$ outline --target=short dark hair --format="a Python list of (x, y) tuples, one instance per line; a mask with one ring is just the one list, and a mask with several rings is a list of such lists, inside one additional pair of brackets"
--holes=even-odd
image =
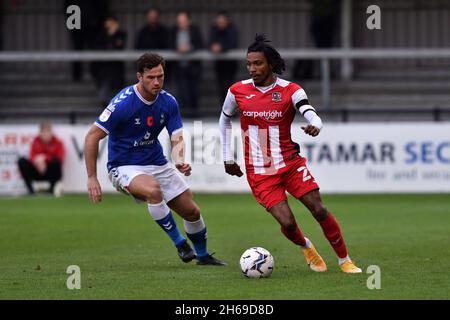
[(144, 53), (137, 61), (137, 71), (142, 74), (144, 73), (145, 69), (151, 69), (156, 67), (160, 65), (162, 65), (163, 69), (165, 68), (165, 62), (164, 58), (160, 55), (155, 53)]
[(229, 18), (229, 14), (228, 11), (224, 10), (220, 10), (216, 11), (216, 16), (221, 15), (225, 16), (225, 17)]
[(149, 9), (146, 10), (146, 14), (147, 14), (151, 11), (155, 11), (159, 14), (157, 15), (161, 15), (161, 9), (157, 6), (153, 5), (147, 8)]
[(256, 34), (254, 42), (248, 47), (247, 54), (251, 52), (262, 52), (265, 56), (268, 62), (272, 67), (273, 72), (280, 75), (285, 71), (286, 65), (284, 60), (276, 49), (272, 45), (268, 44), (271, 40), (268, 40), (264, 34)]
[(183, 9), (178, 10), (176, 15), (185, 14), (190, 20), (191, 18), (191, 12), (187, 9), (183, 8)]
[(110, 14), (109, 16), (108, 14), (104, 20), (105, 21), (109, 20), (113, 20), (117, 22), (119, 22), (119, 20), (117, 16), (113, 14)]

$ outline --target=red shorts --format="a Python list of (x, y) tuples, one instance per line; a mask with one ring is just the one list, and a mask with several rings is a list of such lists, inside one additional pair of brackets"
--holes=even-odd
[(287, 200), (286, 191), (297, 199), (311, 191), (320, 189), (314, 178), (306, 167), (306, 159), (302, 157), (298, 156), (277, 174), (271, 175), (267, 175), (247, 173), (247, 179), (251, 189), (257, 201), (269, 211), (272, 207), (281, 202)]

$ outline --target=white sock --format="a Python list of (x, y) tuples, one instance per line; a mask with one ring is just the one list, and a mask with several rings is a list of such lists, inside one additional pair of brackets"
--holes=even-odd
[(185, 231), (189, 234), (193, 234), (197, 233), (201, 231), (205, 228), (205, 224), (203, 219), (201, 215), (200, 218), (196, 221), (191, 222), (183, 219), (183, 223)]
[(349, 261), (351, 262), (351, 260), (349, 256), (347, 255), (346, 257), (342, 258), (338, 258), (338, 261), (339, 265), (342, 265), (344, 262)]
[(306, 242), (305, 246), (300, 246), (305, 249), (310, 248), (312, 244), (310, 240), (308, 238), (304, 237), (304, 238)]
[(161, 203), (154, 204), (148, 203), (148, 210), (151, 215), (155, 221), (160, 220), (166, 217), (170, 211), (170, 209), (165, 202), (166, 201), (162, 201)]

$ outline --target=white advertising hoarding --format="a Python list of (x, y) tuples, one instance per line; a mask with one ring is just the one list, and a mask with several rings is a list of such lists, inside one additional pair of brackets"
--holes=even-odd
[[(319, 137), (313, 138), (302, 133), (299, 122), (292, 126), (293, 140), (299, 143), (301, 148), (301, 155), (308, 158), (308, 166), (324, 193), (371, 193), (400, 192), (450, 192), (450, 123), (392, 123), (388, 124), (372, 123), (326, 124)], [(250, 192), (245, 176), (241, 178), (228, 176), (223, 169), (218, 123), (196, 121), (191, 123), (186, 123), (184, 132), (187, 148), (186, 157), (193, 167), (192, 177), (186, 178), (192, 189), (198, 192)], [(0, 195), (15, 195), (25, 193), (25, 188), (17, 167), (17, 161), (20, 156), (28, 156), (30, 143), (38, 130), (38, 126), (22, 125), (2, 125), (0, 129)], [(63, 192), (86, 192), (86, 175), (83, 152), (84, 138), (89, 126), (54, 125), (54, 132), (64, 141), (66, 152), (63, 176)], [(107, 143), (106, 139), (100, 144), (98, 167), (98, 176), (104, 192), (114, 191), (108, 180), (106, 171), (107, 153)], [(244, 171), (239, 123), (235, 119), (233, 127), (233, 146), (238, 162)], [(159, 138), (168, 156), (169, 153), (169, 141), (165, 130)]]

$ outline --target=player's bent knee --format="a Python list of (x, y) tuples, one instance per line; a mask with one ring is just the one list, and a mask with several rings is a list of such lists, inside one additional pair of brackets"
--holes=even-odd
[(295, 232), (297, 226), (296, 222), (294, 218), (288, 218), (283, 221), (282, 222), (282, 226), (286, 232), (291, 233)]
[(163, 194), (161, 188), (158, 186), (154, 186), (150, 188), (149, 188), (146, 193), (146, 198), (147, 202), (154, 203), (158, 203), (162, 201), (163, 201)]
[(320, 221), (325, 219), (326, 218), (328, 214), (328, 210), (321, 204), (318, 204), (313, 207), (312, 213), (315, 218), (315, 219)]
[(188, 221), (198, 221), (200, 218), (200, 210), (198, 206), (196, 205), (194, 205), (192, 209), (190, 211), (187, 218)]

